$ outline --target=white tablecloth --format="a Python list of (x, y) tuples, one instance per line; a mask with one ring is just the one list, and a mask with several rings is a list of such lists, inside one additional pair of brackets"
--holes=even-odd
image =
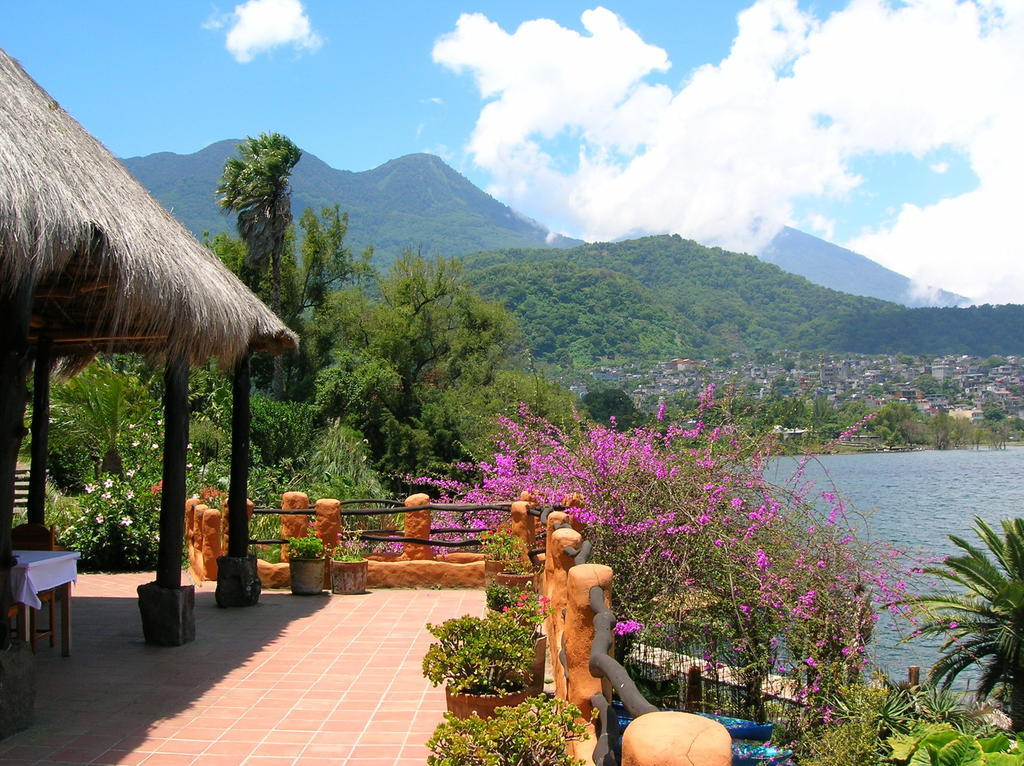
[(35, 609), (41, 608), (42, 604), (37, 596), (38, 592), (77, 580), (77, 566), (76, 562), (80, 555), (78, 551), (31, 551), (13, 550), (17, 562), (11, 570), (9, 581), (13, 601), (24, 604)]

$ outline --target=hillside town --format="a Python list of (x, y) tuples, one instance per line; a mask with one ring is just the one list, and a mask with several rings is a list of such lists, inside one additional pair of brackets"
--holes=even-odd
[[(1024, 417), (1024, 356), (978, 358), (973, 356), (915, 357), (906, 354), (886, 355), (838, 355), (783, 351), (775, 353), (760, 353), (753, 357), (736, 354), (716, 360), (673, 359), (648, 369), (640, 365), (604, 366), (592, 372), (593, 387), (616, 387), (628, 392), (639, 407), (651, 408), (661, 401), (682, 394), (694, 394), (712, 382), (718, 387), (733, 386), (738, 392), (761, 399), (797, 396), (823, 397), (837, 406), (852, 400), (862, 400), (873, 410), (893, 401), (906, 402), (925, 415), (944, 413), (956, 418), (977, 422), (983, 418), (986, 408), (997, 408), (1008, 417)], [(575, 386), (577, 393), (586, 394), (587, 387)]]

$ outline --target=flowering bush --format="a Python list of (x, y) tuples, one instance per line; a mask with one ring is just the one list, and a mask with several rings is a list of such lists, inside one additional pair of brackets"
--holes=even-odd
[(350, 562), (363, 561), (365, 554), (359, 531), (356, 530), (337, 533), (338, 542), (331, 552), (331, 559), (335, 561), (344, 562)]
[(703, 417), (715, 406), (713, 387), (703, 392), (697, 417), (685, 424), (659, 422), (623, 433), (600, 425), (581, 425), (577, 430), (563, 430), (522, 410), (518, 419), (504, 419), (496, 453), (488, 460), (459, 468), (476, 475), (476, 482), (434, 481), (448, 497), (471, 503), (494, 502), (529, 490), (544, 503), (557, 504), (571, 494), (583, 499), (572, 515), (589, 526), (585, 535), (594, 543), (593, 561), (610, 565), (616, 572), (615, 596), (621, 634), (642, 632), (643, 640), (667, 640), (702, 647), (707, 664), (728, 665), (747, 688), (752, 705), (758, 705), (770, 674), (787, 675), (796, 698), (817, 704), (830, 689), (859, 677), (867, 662), (866, 649), (874, 623), (873, 606), (889, 607), (902, 596), (906, 581), (891, 570), (889, 554), (861, 546), (851, 531), (840, 499), (830, 495), (826, 513), (816, 509), (805, 488), (777, 488), (766, 483), (761, 472), (776, 447), (772, 435), (746, 435), (722, 419), (712, 427)]
[(78, 500), (82, 512), (63, 532), (60, 538), (61, 544), (81, 553), (80, 568), (84, 570), (123, 571), (150, 569), (155, 567), (159, 537), (159, 517), (160, 501), (159, 486), (154, 485), (152, 477), (136, 470), (129, 469), (130, 476), (102, 475), (98, 484), (86, 486), (86, 494)]

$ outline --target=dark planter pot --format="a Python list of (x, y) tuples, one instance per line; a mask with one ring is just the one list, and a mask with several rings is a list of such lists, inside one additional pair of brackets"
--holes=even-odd
[(532, 695), (529, 689), (503, 696), (483, 696), (463, 694), (452, 694), (446, 686), (446, 699), (448, 711), (459, 718), (469, 718), (474, 711), (478, 717), (485, 719), (493, 717), (497, 708), (502, 707), (513, 707), (523, 702)]
[(324, 559), (297, 559), (293, 558), (288, 561), (291, 584), (291, 593), (298, 595), (313, 595), (321, 593), (323, 589), (324, 573)]
[(495, 573), (495, 583), (499, 585), (513, 586), (524, 590), (533, 589), (533, 584), (534, 574), (514, 574), (502, 572)]
[(368, 565), (368, 560), (346, 562), (330, 561), (331, 590), (333, 594), (348, 595), (366, 593), (366, 588)]

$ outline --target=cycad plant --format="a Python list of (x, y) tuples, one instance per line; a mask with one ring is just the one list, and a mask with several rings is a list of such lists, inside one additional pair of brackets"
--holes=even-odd
[(920, 628), (921, 634), (945, 636), (942, 655), (930, 671), (930, 680), (947, 688), (962, 671), (977, 664), (980, 669), (977, 697), (984, 699), (1003, 683), (1009, 690), (1011, 720), (1014, 731), (1024, 730), (1024, 519), (1002, 520), (1002, 537), (980, 518), (975, 517), (976, 532), (984, 547), (979, 547), (951, 534), (950, 539), (964, 554), (947, 558), (942, 567), (927, 568), (926, 572), (941, 578), (962, 591), (924, 595), (906, 600), (925, 621)]

